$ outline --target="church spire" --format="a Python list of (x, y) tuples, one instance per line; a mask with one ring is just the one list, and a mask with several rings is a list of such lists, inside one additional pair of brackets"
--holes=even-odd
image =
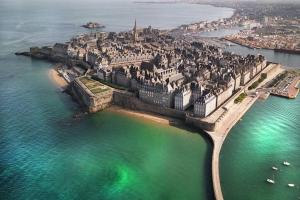
[(133, 31), (133, 42), (136, 43), (138, 38), (137, 30), (137, 26), (136, 19), (135, 20)]

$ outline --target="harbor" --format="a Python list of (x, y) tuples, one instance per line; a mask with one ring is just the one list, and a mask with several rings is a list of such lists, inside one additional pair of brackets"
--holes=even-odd
[(299, 75), (295, 75), (289, 74), (284, 76), (282, 80), (277, 83), (273, 87), (271, 90), (271, 94), (277, 96), (284, 97), (290, 99), (295, 99), (297, 96), (299, 92), (299, 88), (298, 86), (300, 81), (300, 77)]

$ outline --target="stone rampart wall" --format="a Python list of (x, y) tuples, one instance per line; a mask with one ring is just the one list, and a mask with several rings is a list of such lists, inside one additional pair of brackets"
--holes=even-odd
[(165, 107), (159, 107), (156, 105), (149, 104), (144, 102), (140, 100), (133, 94), (128, 92), (118, 91), (114, 91), (113, 96), (113, 104), (129, 109), (133, 110), (144, 111), (158, 114), (166, 116), (180, 119), (184, 120), (185, 118), (185, 112)]

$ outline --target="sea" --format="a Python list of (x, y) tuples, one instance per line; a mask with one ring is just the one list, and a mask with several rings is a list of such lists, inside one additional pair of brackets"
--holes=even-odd
[[(72, 117), (79, 111), (77, 106), (68, 95), (61, 93), (48, 77), (48, 71), (53, 64), (44, 61), (13, 55), (18, 51), (26, 51), (32, 46), (52, 45), (56, 42), (65, 42), (75, 35), (88, 32), (79, 26), (90, 21), (96, 21), (106, 25), (105, 31), (124, 31), (132, 29), (135, 18), (139, 27), (152, 27), (164, 29), (173, 28), (182, 24), (205, 20), (209, 21), (231, 16), (234, 11), (228, 8), (219, 8), (206, 5), (176, 3), (136, 3), (132, 1), (110, 0), (43, 0), (0, 0), (0, 185), (0, 199), (89, 199), (112, 200), (130, 199), (155, 200), (213, 200), (213, 192), (211, 178), (211, 162), (212, 144), (206, 135), (196, 130), (163, 125), (108, 111), (92, 114), (79, 119)], [(296, 153), (300, 153), (299, 126), (299, 99), (289, 100), (272, 97), (267, 100), (257, 102), (233, 130), (225, 144), (221, 154), (221, 181), (225, 199), (271, 199), (289, 199), (297, 197), (298, 188), (287, 188), (286, 183), (291, 182), (298, 184), (300, 160)], [(277, 184), (271, 186), (265, 183), (265, 179), (274, 173)], [(291, 167), (285, 167), (281, 164), (284, 159), (291, 162)], [(281, 169), (276, 173), (270, 170), (273, 164)], [(285, 193), (287, 198), (281, 198)]]
[(52, 63), (14, 55), (18, 51), (26, 51), (32, 46), (52, 45), (56, 42), (64, 42), (78, 34), (89, 32), (80, 26), (90, 21), (100, 22), (107, 27), (102, 31), (127, 31), (133, 28), (136, 19), (138, 27), (174, 28), (182, 24), (200, 20), (214, 20), (232, 15), (232, 9), (190, 4), (154, 4), (136, 3), (129, 1), (104, 1), (88, 0), (84, 1), (52, 0), (41, 1), (33, 0), (1, 0), (0, 15), (0, 199), (29, 199), (86, 199), (109, 200), (139, 199), (144, 200), (180, 200), (213, 199), (210, 166), (212, 146), (208, 137), (194, 130), (181, 129), (140, 120), (129, 116), (106, 111), (86, 116), (81, 119), (73, 119), (74, 114), (78, 112), (78, 107), (69, 96), (60, 92), (47, 76)]

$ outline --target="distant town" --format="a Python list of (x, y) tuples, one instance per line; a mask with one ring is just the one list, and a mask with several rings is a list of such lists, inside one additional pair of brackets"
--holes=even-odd
[(183, 25), (173, 30), (173, 35), (179, 35), (197, 32), (207, 32), (235, 27), (242, 27), (242, 32), (224, 37), (224, 39), (250, 48), (265, 49), (269, 49), (281, 52), (300, 54), (300, 20), (298, 10), (299, 12), (300, 7), (299, 3), (276, 3), (276, 4), (261, 2), (255, 2), (227, 1), (223, 2), (213, 1), (215, 2), (207, 1), (199, 1), (196, 0), (192, 1), (186, 1), (192, 3), (209, 4), (214, 6), (227, 7), (235, 9), (235, 13), (232, 17), (210, 22), (205, 21)]

